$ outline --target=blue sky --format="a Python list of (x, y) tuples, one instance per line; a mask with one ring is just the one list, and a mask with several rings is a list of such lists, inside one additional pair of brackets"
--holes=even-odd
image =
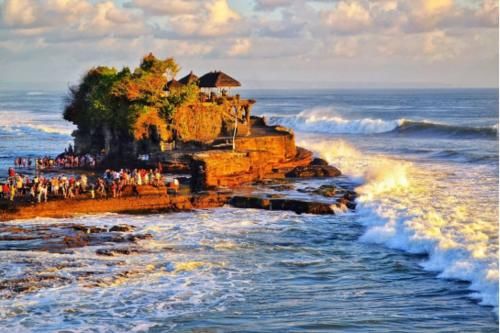
[(0, 0), (0, 80), (2, 86), (37, 85), (60, 88), (76, 82), (87, 69), (95, 65), (136, 66), (143, 55), (151, 51), (160, 57), (174, 56), (183, 69), (181, 75), (190, 70), (200, 74), (213, 69), (221, 69), (236, 77), (247, 87), (355, 88), (408, 87), (488, 87), (498, 86), (498, 0), (205, 0)]

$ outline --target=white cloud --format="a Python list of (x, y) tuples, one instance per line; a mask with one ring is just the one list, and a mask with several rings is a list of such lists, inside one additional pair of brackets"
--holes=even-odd
[(425, 34), (423, 42), (423, 57), (426, 61), (433, 62), (438, 62), (445, 61), (456, 58), (460, 54), (461, 48), (461, 43), (454, 39), (446, 35), (446, 33), (442, 31), (436, 31)]
[(194, 14), (200, 7), (199, 1), (193, 0), (171, 0), (167, 1), (149, 0), (133, 0), (125, 4), (125, 7), (130, 8), (140, 8), (145, 12), (152, 16), (176, 15), (189, 14)]
[(174, 33), (187, 37), (214, 37), (226, 35), (238, 30), (238, 25), (241, 21), (241, 15), (231, 8), (226, 0), (212, 0), (206, 2), (203, 9), (196, 12), (196, 14), (190, 14), (171, 16), (169, 20), (170, 25)]
[(3, 21), (6, 26), (13, 27), (29, 27), (34, 25), (37, 20), (38, 7), (36, 2), (32, 0), (5, 0), (2, 13), (3, 15)]
[(337, 41), (334, 45), (333, 52), (334, 56), (350, 58), (352, 58), (358, 55), (359, 47), (359, 39), (355, 37), (346, 37), (348, 38), (343, 38)]
[(331, 28), (333, 32), (342, 33), (354, 33), (362, 31), (370, 27), (372, 20), (369, 10), (361, 2), (353, 1), (340, 1), (335, 8), (329, 11), (325, 11), (322, 13), (323, 21), (327, 27)]
[(93, 3), (88, 0), (47, 0), (43, 1), (25, 0), (5, 0), (2, 12), (4, 25), (11, 30), (13, 34), (19, 37), (39, 37), (53, 42), (95, 38), (102, 38), (107, 36), (124, 37), (136, 37), (146, 33), (148, 29), (142, 16), (118, 6), (111, 1)]
[(234, 43), (230, 48), (227, 53), (228, 55), (233, 57), (236, 56), (246, 55), (250, 50), (252, 46), (251, 40), (247, 39), (237, 39)]
[[(0, 51), (4, 63), (9, 63), (12, 69), (0, 64), (0, 71), (6, 76), (37, 67), (27, 65), (37, 63), (41, 67), (61, 64), (62, 68), (83, 72), (89, 64), (109, 63), (118, 65), (132, 61), (135, 66), (140, 56), (152, 51), (161, 56), (176, 56), (181, 64), (185, 61), (202, 69), (214, 65), (250, 72), (250, 67), (268, 69), (271, 76), (275, 67), (291, 77), (296, 73), (320, 77), (325, 74), (324, 69), (351, 67), (362, 78), (361, 67), (366, 71), (388, 68), (387, 76), (399, 71), (406, 71), (415, 77), (432, 66), (441, 66), (452, 74), (452, 66), (464, 65), (454, 69), (459, 72), (465, 68), (480, 68), (484, 72), (469, 73), (478, 82), (484, 77), (492, 83), (495, 71), (486, 71), (487, 65), (498, 57), (498, 0), (253, 0), (245, 6), (230, 0), (0, 0)], [(16, 59), (15, 66), (7, 59), (11, 57)]]
[(256, 0), (255, 7), (256, 10), (262, 10), (266, 11), (269, 10), (273, 10), (280, 7), (285, 7), (290, 5), (293, 1), (291, 0)]

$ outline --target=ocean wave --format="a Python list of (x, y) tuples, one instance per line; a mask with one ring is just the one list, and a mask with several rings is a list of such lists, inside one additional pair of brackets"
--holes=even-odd
[(384, 156), (371, 156), (360, 152), (342, 140), (322, 140), (302, 140), (299, 144), (312, 150), (325, 159), (339, 167), (346, 174), (364, 183), (356, 189), (359, 194), (357, 212), (360, 223), (367, 227), (360, 241), (374, 243), (416, 254), (425, 254), (429, 257), (421, 264), (424, 269), (438, 273), (438, 278), (463, 280), (470, 282), (471, 297), (479, 300), (482, 305), (494, 306), (494, 313), (498, 313), (499, 278), (498, 261), (498, 209), (496, 200), (487, 196), (498, 191), (496, 182), (488, 179), (487, 175), (491, 173), (491, 179), (496, 172), (483, 168), (466, 169), (438, 164), (428, 164), (424, 167), (405, 161), (388, 158)]
[(401, 120), (387, 121), (379, 119), (364, 118), (351, 120), (342, 118), (342, 117), (332, 115), (331, 108), (314, 108), (309, 110), (303, 111), (294, 116), (277, 116), (273, 115), (265, 118), (270, 125), (281, 125), (292, 128), (297, 131), (323, 133), (340, 134), (344, 133), (355, 134), (374, 134), (392, 131), (401, 125)]
[(0, 125), (0, 134), (9, 135), (28, 135), (33, 134), (34, 131), (39, 133), (43, 133), (47, 134), (65, 136), (70, 136), (73, 130), (69, 128), (52, 127), (50, 126), (34, 124), (27, 124), (23, 125), (16, 125), (12, 126), (8, 125)]
[(488, 138), (498, 138), (498, 125), (487, 127), (481, 127), (463, 126), (444, 124), (427, 121), (408, 120), (403, 118), (394, 120), (386, 120), (369, 118), (355, 119), (346, 119), (340, 116), (335, 115), (335, 111), (331, 108), (327, 107), (320, 107), (303, 111), (296, 115), (292, 116), (279, 116), (274, 114), (266, 116), (267, 122), (272, 125), (282, 125), (293, 129), (300, 132), (309, 132), (331, 134), (380, 134), (385, 133), (389, 134), (408, 135), (444, 136), (466, 138), (475, 138), (479, 137)]
[(43, 113), (31, 111), (26, 111), (18, 112), (14, 111), (0, 110), (0, 134), (7, 135), (30, 135), (36, 133), (42, 133), (54, 135), (70, 136), (75, 128), (71, 123), (60, 120), (59, 115), (47, 115)]
[(463, 126), (443, 124), (423, 121), (402, 120), (399, 126), (392, 130), (393, 133), (410, 134), (425, 134), (449, 136), (453, 137), (470, 138), (484, 137), (487, 138), (494, 138), (498, 137), (498, 125), (487, 127), (481, 127)]

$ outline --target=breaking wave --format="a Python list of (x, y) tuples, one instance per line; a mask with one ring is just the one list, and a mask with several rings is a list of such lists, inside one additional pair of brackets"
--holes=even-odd
[(19, 112), (13, 111), (6, 111), (0, 110), (0, 135), (31, 135), (34, 133), (32, 132), (49, 134), (53, 135), (70, 136), (75, 127), (68, 123), (64, 123), (59, 120), (58, 116), (51, 116), (49, 117), (32, 112), (20, 111)]
[(33, 133), (33, 131), (54, 135), (66, 136), (70, 136), (73, 130), (71, 129), (63, 128), (32, 124), (25, 124), (27, 125), (13, 126), (6, 126), (0, 125), (0, 135), (29, 135)]
[(498, 125), (487, 127), (472, 127), (435, 123), (428, 121), (419, 121), (403, 119), (387, 120), (367, 118), (359, 119), (346, 119), (340, 116), (335, 115), (332, 108), (327, 108), (319, 107), (303, 111), (296, 115), (292, 116), (286, 116), (270, 115), (266, 117), (267, 122), (272, 125), (282, 125), (301, 132), (308, 132), (332, 134), (378, 134), (385, 133), (401, 135), (409, 135), (444, 136), (464, 138), (498, 138)]
[[(499, 271), (498, 266), (498, 209), (490, 203), (498, 198), (488, 197), (488, 193), (497, 194), (496, 183), (491, 181), (495, 176), (495, 170), (472, 168), (468, 169), (464, 168), (460, 169), (445, 165), (417, 164), (385, 157), (363, 154), (342, 140), (329, 140), (321, 141), (303, 138), (299, 144), (308, 148), (337, 166), (347, 175), (357, 179), (362, 184), (357, 189), (359, 194), (357, 212), (360, 222), (367, 228), (360, 241), (374, 243), (416, 254), (425, 254), (429, 257), (421, 265), (424, 269), (437, 272), (439, 278), (463, 280), (470, 282), (471, 297), (479, 300), (480, 304), (492, 306), (498, 314)], [(471, 191), (466, 189), (481, 189), (476, 191)], [(490, 179), (484, 175), (491, 174)]]

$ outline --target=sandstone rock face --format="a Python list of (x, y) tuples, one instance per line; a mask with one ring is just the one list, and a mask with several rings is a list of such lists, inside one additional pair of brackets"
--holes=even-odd
[[(142, 186), (138, 187), (140, 191), (139, 196), (127, 196), (127, 190), (124, 191), (123, 197), (118, 198), (98, 199), (83, 198), (62, 200), (53, 200), (46, 203), (35, 205), (23, 203), (11, 203), (7, 201), (0, 202), (6, 206), (0, 205), (0, 221), (5, 221), (19, 219), (27, 219), (37, 217), (44, 217), (61, 218), (85, 214), (111, 212), (127, 214), (142, 214), (164, 212), (189, 211), (198, 208), (209, 208), (220, 207), (227, 203), (230, 194), (211, 192), (196, 194), (180, 194), (172, 196), (167, 195), (164, 187)], [(92, 232), (97, 232), (97, 229), (93, 227), (88, 230)], [(87, 226), (84, 231), (79, 231), (86, 235)], [(68, 240), (70, 243), (74, 240)]]
[(250, 137), (236, 137), (235, 143), (236, 151), (240, 152), (255, 151), (264, 151), (268, 153), (273, 162), (285, 161), (291, 159), (297, 155), (297, 152), (293, 134), (281, 134), (279, 135), (260, 136)]
[(287, 177), (294, 178), (302, 178), (325, 177), (336, 177), (341, 175), (341, 171), (332, 166), (316, 165), (305, 166), (297, 167), (292, 170), (286, 174)]
[(236, 196), (230, 199), (230, 204), (235, 207), (242, 208), (252, 208), (270, 210), (279, 210), (292, 211), (298, 214), (306, 213), (313, 214), (334, 214), (334, 212), (330, 205), (325, 203), (313, 202), (291, 199), (280, 198), (274, 199), (254, 197)]
[(286, 172), (298, 166), (305, 166), (312, 162), (313, 157), (310, 151), (295, 146), (293, 133), (283, 130), (278, 130), (273, 127), (257, 127), (252, 130), (256, 133), (249, 137), (237, 137), (235, 141), (236, 151), (222, 150), (215, 150), (202, 152), (194, 154), (191, 167), (192, 177), (192, 185), (194, 189), (207, 189), (219, 187), (232, 187), (266, 178), (283, 178)]

